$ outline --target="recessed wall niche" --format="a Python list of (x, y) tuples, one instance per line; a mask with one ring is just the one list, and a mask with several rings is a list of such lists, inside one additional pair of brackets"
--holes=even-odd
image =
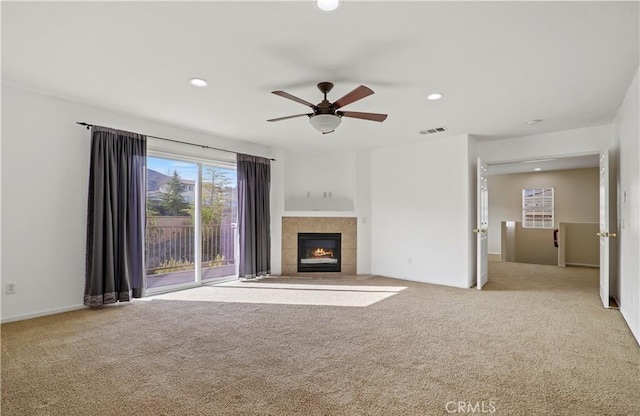
[(286, 174), (284, 179), (285, 195), (285, 212), (323, 211), (344, 212), (354, 212), (356, 183), (356, 158), (354, 152), (330, 152), (332, 153), (311, 154), (288, 153), (286, 157)]

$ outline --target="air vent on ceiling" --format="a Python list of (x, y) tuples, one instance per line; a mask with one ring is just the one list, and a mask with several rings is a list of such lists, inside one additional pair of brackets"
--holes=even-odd
[(447, 131), (447, 128), (443, 126), (443, 127), (434, 128), (430, 129), (421, 130), (419, 133), (422, 135), (432, 134), (442, 132)]

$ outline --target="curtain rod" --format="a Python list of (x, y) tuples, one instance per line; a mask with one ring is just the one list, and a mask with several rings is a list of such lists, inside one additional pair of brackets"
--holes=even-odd
[[(238, 152), (233, 151), (225, 149), (213, 147), (205, 145), (181, 141), (173, 139), (165, 138), (156, 136), (148, 135), (144, 136), (162, 140), (177, 143), (189, 145), (199, 147), (204, 149), (208, 149), (221, 151), (231, 153), (238, 154)], [(85, 122), (76, 122), (76, 124), (84, 126), (89, 129), (95, 125), (89, 124)], [(276, 159), (272, 158), (267, 158), (272, 161), (276, 161)], [(250, 156), (255, 156), (254, 154)]]

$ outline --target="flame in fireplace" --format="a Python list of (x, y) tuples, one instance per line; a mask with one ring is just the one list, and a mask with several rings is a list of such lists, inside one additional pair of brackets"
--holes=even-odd
[(333, 258), (333, 250), (326, 250), (323, 248), (316, 248), (316, 249), (312, 251), (311, 255), (315, 258), (323, 258), (328, 257)]

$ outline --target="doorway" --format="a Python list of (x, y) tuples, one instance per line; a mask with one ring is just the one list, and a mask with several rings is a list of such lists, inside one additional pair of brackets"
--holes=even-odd
[(237, 200), (235, 167), (189, 160), (171, 156), (150, 155), (147, 159), (147, 199), (145, 247), (145, 258), (148, 293), (180, 289), (237, 276), (236, 270), (237, 236)]
[[(521, 172), (489, 176), (490, 188), (490, 252), (500, 255), (502, 260), (516, 262), (559, 266), (559, 256), (564, 249), (569, 256), (564, 264), (599, 267), (597, 232), (597, 226), (599, 219), (599, 173), (597, 167), (586, 167), (574, 169), (550, 170), (541, 170), (535, 171), (530, 167), (528, 172)], [(571, 249), (566, 251), (567, 243), (571, 243)], [(559, 238), (565, 243), (560, 247)], [(572, 238), (578, 235), (583, 239)]]
[[(601, 189), (603, 189), (600, 185), (604, 183), (604, 188), (608, 193), (604, 198), (607, 205), (615, 206), (616, 199), (615, 188), (611, 186), (608, 173), (616, 171), (605, 165), (606, 176), (602, 176), (603, 165), (602, 161), (603, 153), (608, 160), (608, 150), (598, 154), (586, 154), (566, 156), (561, 156), (550, 158), (493, 163), (488, 165), (490, 178), (495, 175), (528, 172), (540, 172), (556, 170), (571, 170), (590, 169), (595, 183), (597, 177), (598, 190), (593, 189), (591, 199), (596, 201), (595, 208), (590, 208), (598, 213), (591, 213), (590, 222), (601, 223), (601, 213), (603, 206)], [(501, 252), (496, 249), (495, 236), (498, 235), (498, 241), (501, 234), (499, 227), (496, 231), (496, 225), (502, 223), (495, 217), (502, 215), (496, 207), (494, 198), (490, 195), (489, 199), (490, 213), (490, 227), (489, 236), (493, 235), (493, 244), (489, 249), (489, 253)], [(610, 262), (611, 267), (605, 267), (606, 276), (601, 277), (601, 281), (606, 281), (605, 292), (615, 294), (616, 287), (615, 270), (616, 256), (612, 253)], [(607, 218), (611, 218), (611, 228), (615, 229), (616, 220), (615, 209), (610, 209)], [(597, 233), (602, 244), (602, 234), (608, 237), (615, 237), (615, 233), (607, 228), (606, 233)], [(615, 245), (608, 240), (606, 244), (611, 247), (611, 251), (615, 253)], [(582, 206), (574, 200), (574, 209), (579, 211)], [(603, 299), (608, 297), (601, 294), (605, 308), (610, 304)], [(516, 214), (513, 218), (521, 218), (521, 212)], [(594, 232), (594, 242), (598, 240)], [(609, 280), (613, 282), (609, 290)], [(598, 266), (604, 264), (600, 259)], [(553, 236), (549, 240), (553, 243)], [(489, 190), (493, 188), (490, 183)]]

